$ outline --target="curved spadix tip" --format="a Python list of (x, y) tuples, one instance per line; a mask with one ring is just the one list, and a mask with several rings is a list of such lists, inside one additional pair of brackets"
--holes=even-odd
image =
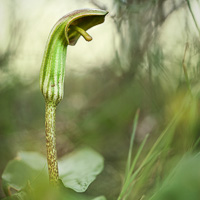
[(75, 45), (78, 40), (80, 36), (83, 36), (86, 41), (91, 41), (92, 39), (92, 38), (86, 31), (94, 26), (95, 26), (104, 22), (105, 17), (108, 13), (107, 11), (98, 9), (79, 9), (81, 10), (76, 10), (72, 12), (65, 16), (65, 17), (69, 17), (71, 18), (68, 22), (65, 28), (66, 39), (67, 39), (69, 45)]
[(108, 13), (108, 11), (97, 9), (80, 9), (69, 13), (61, 18), (55, 25), (52, 31), (52, 33), (56, 29), (64, 24), (65, 28), (65, 35), (68, 45), (75, 45), (78, 40), (80, 36), (83, 36), (87, 42), (92, 40), (92, 38), (86, 31), (94, 26), (95, 26), (104, 22), (105, 17)]

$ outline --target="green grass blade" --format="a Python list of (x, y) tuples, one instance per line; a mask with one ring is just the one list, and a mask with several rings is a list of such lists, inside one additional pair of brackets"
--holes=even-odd
[(141, 171), (145, 166), (146, 165), (150, 162), (148, 161), (154, 162), (160, 154), (160, 151), (159, 153), (155, 153), (148, 157), (148, 159), (143, 162), (139, 167), (131, 176), (124, 185), (119, 197), (121, 197), (117, 200), (121, 200), (127, 192), (129, 190), (130, 186), (133, 182), (134, 180)]
[(148, 160), (151, 155), (155, 150), (160, 143), (162, 139), (163, 139), (166, 134), (170, 129), (172, 127), (177, 123), (179, 119), (181, 114), (182, 114), (183, 111), (182, 110), (176, 114), (172, 119), (168, 125), (161, 134), (156, 141), (152, 147), (147, 155), (143, 161), (141, 165), (147, 161), (145, 160)]
[(125, 177), (125, 181), (130, 170), (131, 165), (131, 161), (132, 157), (133, 146), (135, 135), (136, 130), (138, 122), (139, 114), (139, 109), (138, 109), (135, 115), (135, 117), (133, 123), (133, 127), (130, 141), (130, 145), (129, 149), (127, 162), (126, 166)]
[[(134, 159), (132, 163), (131, 167), (128, 172), (127, 177), (126, 176), (125, 182), (122, 188), (121, 194), (118, 196), (121, 198), (123, 197), (129, 188), (132, 182), (131, 180), (130, 182), (130, 180), (132, 176), (132, 174), (135, 168), (137, 162), (140, 156), (146, 142), (149, 135), (147, 134), (144, 139), (140, 146)], [(136, 171), (137, 173), (137, 170)]]
[(144, 139), (139, 148), (135, 157), (133, 161), (130, 169), (128, 174), (127, 179), (129, 179), (135, 168), (137, 162), (143, 149), (146, 142), (148, 138), (149, 134), (147, 134)]

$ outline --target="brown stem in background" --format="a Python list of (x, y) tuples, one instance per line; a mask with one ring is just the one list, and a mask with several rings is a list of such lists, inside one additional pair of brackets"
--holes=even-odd
[(191, 95), (192, 95), (190, 82), (188, 74), (186, 64), (185, 66), (185, 61), (187, 50), (189, 47), (189, 43), (187, 42), (185, 46), (184, 57), (183, 55), (182, 65), (184, 73), (185, 78), (188, 88), (189, 91)]

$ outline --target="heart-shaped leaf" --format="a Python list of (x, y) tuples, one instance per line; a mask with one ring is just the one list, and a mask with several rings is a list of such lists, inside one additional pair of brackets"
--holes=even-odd
[(41, 175), (47, 174), (47, 165), (46, 160), (44, 156), (36, 152), (20, 152), (16, 158), (8, 163), (2, 175), (2, 180), (4, 188), (5, 193), (8, 193), (8, 188), (12, 188), (18, 191), (19, 190), (23, 189), (29, 182), (32, 183), (37, 180), (38, 176)]
[(98, 174), (102, 171), (104, 164), (103, 157), (99, 154), (91, 149), (87, 148), (83, 149), (75, 152), (68, 156), (62, 158), (59, 163), (59, 168), (60, 178), (62, 181), (65, 187), (71, 188), (77, 192), (83, 192), (87, 189), (91, 182), (93, 182)]
[[(102, 171), (104, 163), (101, 155), (89, 148), (86, 148), (75, 151), (67, 156), (64, 156), (59, 162), (58, 160), (59, 166), (60, 178), (64, 186), (68, 188), (72, 189), (78, 192), (84, 192), (88, 187), (95, 179), (98, 174)], [(42, 155), (36, 152), (20, 152), (17, 157), (17, 158), (9, 162), (6, 167), (2, 175), (3, 188), (6, 195), (9, 195), (10, 191), (9, 188), (13, 188), (17, 191), (24, 189), (28, 184), (30, 187), (34, 187), (34, 185), (41, 184), (41, 181), (48, 181), (47, 165), (46, 158)]]

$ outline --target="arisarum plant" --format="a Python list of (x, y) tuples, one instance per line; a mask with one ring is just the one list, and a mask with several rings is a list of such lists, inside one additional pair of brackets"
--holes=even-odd
[[(86, 31), (96, 25), (103, 23), (104, 19), (108, 12), (103, 10), (93, 9), (82, 9), (71, 12), (63, 17), (56, 23), (51, 31), (47, 41), (40, 72), (40, 88), (45, 100), (45, 127), (47, 156), (47, 162), (49, 178), (49, 182), (54, 186), (58, 186), (59, 178), (66, 188), (70, 188), (77, 192), (84, 192), (88, 186), (103, 169), (103, 158), (97, 153), (89, 148), (85, 148), (75, 152), (71, 155), (68, 155), (59, 161), (60, 165), (58, 168), (57, 152), (56, 149), (56, 136), (55, 132), (56, 110), (57, 106), (63, 98), (64, 92), (64, 81), (65, 73), (66, 53), (68, 45), (74, 46), (81, 35), (86, 41), (91, 41), (92, 38)], [(18, 158), (8, 163), (8, 164), (2, 175), (2, 179), (5, 193), (9, 196), (12, 196), (11, 188), (17, 191), (17, 194), (29, 186), (32, 187), (32, 183), (36, 176), (38, 177), (41, 172), (44, 171), (45, 162), (45, 157), (35, 152), (21, 152), (18, 156)], [(23, 175), (19, 175), (23, 170)], [(75, 162), (77, 166), (73, 166)], [(36, 164), (37, 161), (39, 165)]]
[(46, 144), (47, 150), (47, 156), (49, 175), (50, 182), (57, 183), (59, 175), (58, 174), (58, 168), (56, 150), (55, 127), (55, 117), (56, 107), (63, 98), (64, 91), (63, 90), (64, 86), (65, 68), (67, 45), (75, 45), (80, 36), (83, 36), (87, 41), (91, 41), (92, 37), (85, 31), (98, 24), (102, 23), (107, 12), (102, 10), (83, 9), (81, 10), (77, 10), (71, 13), (66, 15), (59, 20), (54, 26), (50, 34), (47, 42), (40, 73), (40, 88), (46, 102), (45, 121)]

